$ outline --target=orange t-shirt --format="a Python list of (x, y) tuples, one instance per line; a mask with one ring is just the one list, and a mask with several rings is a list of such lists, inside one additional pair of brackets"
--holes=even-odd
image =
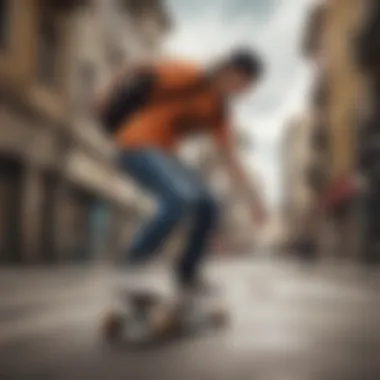
[[(166, 151), (173, 151), (184, 138), (197, 133), (210, 133), (218, 139), (227, 139), (227, 124), (224, 120), (222, 109), (223, 102), (219, 95), (207, 83), (198, 89), (181, 96), (165, 101), (150, 102), (134, 115), (122, 124), (115, 136), (117, 145), (123, 149), (149, 147), (159, 148)], [(200, 82), (204, 74), (200, 69), (190, 64), (179, 62), (168, 62), (157, 65), (153, 69), (156, 77), (155, 90), (159, 98), (160, 91), (182, 89)]]

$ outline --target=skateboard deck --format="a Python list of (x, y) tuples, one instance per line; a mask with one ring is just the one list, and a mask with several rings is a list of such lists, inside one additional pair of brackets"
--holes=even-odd
[(134, 345), (142, 345), (158, 343), (174, 338), (203, 332), (209, 329), (225, 327), (228, 323), (229, 318), (227, 313), (222, 307), (214, 305), (208, 305), (192, 304), (187, 307), (179, 308), (171, 301), (152, 292), (134, 292), (123, 294), (124, 310), (111, 310), (107, 314), (102, 322), (102, 333), (105, 341), (111, 344), (119, 342), (124, 342)]

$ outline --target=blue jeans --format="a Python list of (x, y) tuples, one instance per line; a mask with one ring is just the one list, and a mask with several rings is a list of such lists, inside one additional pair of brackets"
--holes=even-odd
[(217, 203), (206, 187), (194, 172), (184, 166), (173, 157), (153, 148), (122, 152), (120, 159), (121, 168), (141, 186), (158, 200), (158, 208), (156, 214), (147, 224), (139, 228), (128, 251), (128, 256), (131, 262), (137, 263), (148, 259), (162, 244), (171, 232), (186, 215), (192, 217), (190, 232), (184, 251), (180, 257), (176, 270), (177, 280), (184, 285), (191, 283), (194, 279), (205, 252), (207, 241), (211, 232), (216, 227), (218, 210)]

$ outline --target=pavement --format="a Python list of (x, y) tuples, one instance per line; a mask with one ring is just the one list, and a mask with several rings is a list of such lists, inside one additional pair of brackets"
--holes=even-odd
[[(302, 266), (296, 263), (265, 260), (241, 259), (210, 264), (208, 270), (211, 277), (220, 284), (224, 300), (231, 313), (231, 324), (227, 329), (185, 339), (154, 349), (143, 351), (131, 351), (123, 347), (112, 349), (102, 342), (99, 332), (99, 323), (110, 297), (109, 281), (115, 276), (113, 272), (102, 266), (21, 269), (1, 269), (0, 274), (0, 379), (79, 380), (147, 379), (172, 380), (380, 380), (380, 274), (375, 271), (369, 272), (355, 266), (319, 264), (315, 267)], [(157, 269), (157, 283), (164, 275)]]

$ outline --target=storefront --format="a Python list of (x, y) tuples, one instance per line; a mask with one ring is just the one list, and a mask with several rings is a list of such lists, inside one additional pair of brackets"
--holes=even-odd
[(86, 190), (71, 184), (61, 193), (61, 215), (60, 232), (59, 256), (62, 261), (80, 261), (87, 260), (93, 257), (91, 240), (90, 221), (92, 206), (95, 200), (95, 196)]
[(337, 258), (344, 259), (356, 259), (358, 254), (358, 247), (360, 236), (360, 232), (357, 225), (357, 204), (359, 197), (359, 187), (354, 177), (343, 177), (337, 180), (326, 190), (322, 199), (322, 207), (329, 219), (333, 246), (331, 247)]
[(59, 179), (57, 174), (50, 172), (41, 173), (41, 188), (42, 194), (41, 198), (40, 231), (40, 240), (39, 238), (40, 251), (39, 256), (41, 261), (45, 263), (56, 262), (59, 256), (57, 251), (56, 240), (56, 234), (60, 233), (55, 228), (57, 220), (58, 205), (59, 199)]
[(20, 261), (22, 257), (21, 236), (22, 221), (21, 218), (21, 201), (22, 179), (22, 165), (15, 159), (0, 157), (0, 264)]

